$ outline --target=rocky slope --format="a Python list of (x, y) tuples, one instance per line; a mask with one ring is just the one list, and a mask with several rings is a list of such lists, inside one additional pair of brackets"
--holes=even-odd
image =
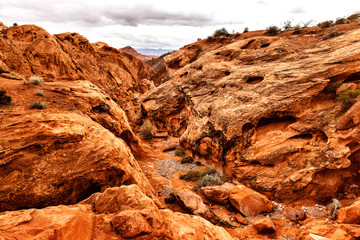
[(165, 128), (174, 135), (181, 136), (180, 141), (184, 147), (191, 148), (194, 154), (206, 157), (214, 161), (220, 161), (227, 173), (248, 186), (265, 194), (272, 199), (289, 202), (299, 199), (310, 199), (318, 201), (327, 201), (334, 197), (343, 197), (349, 194), (353, 194), (351, 186), (359, 184), (358, 139), (359, 132), (356, 114), (357, 102), (345, 114), (344, 103), (336, 100), (335, 90), (331, 90), (335, 83), (341, 85), (339, 89), (345, 90), (358, 88), (357, 82), (360, 78), (359, 71), (359, 44), (360, 30), (344, 31), (342, 35), (324, 41), (324, 31), (314, 29), (306, 31), (300, 39), (298, 35), (289, 34), (278, 37), (260, 36), (227, 44), (220, 48), (204, 53), (194, 61), (187, 55), (176, 65), (181, 68), (174, 73), (169, 81), (146, 93), (141, 100), (148, 117), (161, 128)]

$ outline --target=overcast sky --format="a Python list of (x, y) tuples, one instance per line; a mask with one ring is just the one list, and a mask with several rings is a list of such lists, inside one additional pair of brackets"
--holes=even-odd
[(360, 0), (341, 0), (336, 1), (324, 0), (221, 0), (214, 1), (208, 0), (183, 0), (179, 1), (163, 0), (22, 0), (0, 0), (0, 21), (9, 26), (14, 23), (23, 24), (35, 24), (44, 28), (52, 34), (67, 32), (77, 32), (83, 35), (92, 42), (103, 41), (114, 47), (119, 48), (129, 45), (135, 48), (163, 48), (176, 49), (192, 42), (199, 38), (205, 38), (213, 33), (217, 29), (224, 27), (230, 32), (242, 32), (245, 26), (252, 30), (264, 29), (270, 25), (280, 25), (289, 19), (295, 24), (312, 20), (314, 24), (321, 21), (347, 16), (360, 10)]

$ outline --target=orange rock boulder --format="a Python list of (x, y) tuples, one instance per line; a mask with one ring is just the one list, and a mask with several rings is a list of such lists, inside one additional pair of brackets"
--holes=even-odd
[(238, 185), (230, 189), (229, 199), (231, 204), (240, 212), (247, 217), (257, 215), (264, 212), (272, 212), (272, 205), (271, 201), (269, 201), (267, 197), (243, 185)]

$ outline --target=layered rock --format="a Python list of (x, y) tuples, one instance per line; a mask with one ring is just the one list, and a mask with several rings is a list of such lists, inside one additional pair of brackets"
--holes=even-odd
[[(359, 42), (360, 30), (354, 30), (338, 37), (324, 41), (319, 39), (318, 35), (309, 33), (307, 37), (300, 39), (296, 36), (266, 37), (261, 36), (233, 42), (213, 51), (203, 53), (193, 62), (181, 63), (169, 81), (146, 93), (142, 100), (142, 105), (147, 114), (159, 128), (166, 128), (171, 134), (181, 136), (180, 140), (183, 146), (192, 149), (194, 153), (222, 164), (226, 170), (241, 182), (273, 199), (288, 201), (303, 198), (307, 198), (326, 201), (347, 189), (359, 179), (358, 149), (359, 131), (356, 118), (341, 114), (345, 106), (340, 102), (335, 101), (336, 95), (330, 90), (335, 82), (354, 83), (359, 79)], [(342, 127), (335, 127), (338, 122)]]
[[(209, 222), (200, 217), (179, 213), (175, 213), (169, 210), (159, 210), (151, 199), (141, 192), (140, 188), (133, 185), (116, 188), (107, 189), (103, 194), (95, 194), (81, 204), (69, 206), (63, 206), (63, 205), (41, 209), (32, 209), (13, 212), (5, 212), (0, 215), (0, 238), (9, 239), (108, 239), (203, 239), (211, 240), (218, 239), (233, 239), (224, 229), (213, 225)], [(115, 199), (117, 199), (116, 208), (109, 204)]]
[[(22, 81), (10, 80), (1, 80), (0, 88), (5, 89), (12, 98), (12, 107), (0, 109), (1, 115), (6, 116), (0, 119), (0, 173), (0, 211), (62, 204), (73, 204), (84, 199), (95, 192), (102, 191), (111, 186), (119, 186), (123, 184), (138, 184), (144, 192), (155, 199), (152, 188), (133, 156), (129, 146), (134, 149), (138, 149), (138, 138), (133, 134), (125, 114), (119, 106), (94, 85), (88, 81), (58, 82), (44, 83), (40, 86), (30, 85), (24, 85)], [(48, 108), (41, 110), (28, 108), (32, 102), (40, 99)], [(42, 96), (35, 95), (41, 90)]]

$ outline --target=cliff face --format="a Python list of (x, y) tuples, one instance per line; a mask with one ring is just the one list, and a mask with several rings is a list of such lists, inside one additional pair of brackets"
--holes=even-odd
[[(274, 199), (284, 201), (293, 201), (297, 199), (308, 199), (325, 200), (344, 195), (352, 184), (358, 184), (359, 175), (358, 146), (359, 132), (356, 110), (358, 105), (354, 99), (342, 101), (336, 99), (341, 91), (359, 88), (359, 44), (360, 30), (352, 30), (334, 38), (323, 40), (324, 33), (319, 30), (305, 32), (303, 37), (289, 34), (279, 37), (258, 36), (225, 44), (220, 48), (204, 52), (193, 60), (194, 50), (188, 56), (185, 52), (194, 47), (185, 47), (182, 51), (168, 57), (167, 61), (173, 63), (177, 59), (176, 71), (167, 82), (148, 92), (142, 97), (142, 104), (148, 116), (159, 126), (178, 136), (183, 146), (190, 148), (195, 154), (221, 163), (228, 173), (244, 184)], [(338, 92), (333, 86), (339, 87)]]

